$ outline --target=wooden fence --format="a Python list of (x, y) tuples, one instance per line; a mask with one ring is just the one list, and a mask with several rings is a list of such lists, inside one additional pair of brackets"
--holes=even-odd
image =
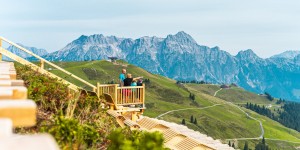
[(129, 86), (119, 87), (118, 84), (113, 84), (109, 85), (109, 84), (104, 85), (100, 85), (98, 82), (97, 87), (97, 93), (98, 95), (109, 94), (112, 98), (114, 104), (118, 109), (118, 106), (137, 105), (141, 105), (142, 108), (144, 108), (145, 96), (145, 87), (144, 83), (143, 86)]

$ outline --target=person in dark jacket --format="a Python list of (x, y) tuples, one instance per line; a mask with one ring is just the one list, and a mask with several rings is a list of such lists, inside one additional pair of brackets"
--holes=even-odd
[(144, 77), (138, 77), (134, 78), (133, 79), (132, 74), (127, 74), (127, 78), (123, 80), (124, 82), (124, 86), (131, 86), (131, 84), (133, 80), (137, 80), (142, 78)]

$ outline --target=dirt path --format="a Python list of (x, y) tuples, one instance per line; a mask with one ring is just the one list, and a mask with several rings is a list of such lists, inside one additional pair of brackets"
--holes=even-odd
[(157, 116), (156, 119), (160, 118), (161, 117), (170, 113), (180, 111), (189, 110), (196, 109), (200, 110), (214, 107), (220, 105), (225, 105), (223, 104), (215, 104), (210, 106), (198, 108), (187, 108), (181, 109), (171, 110)]
[[(171, 110), (157, 116), (156, 119), (157, 119), (166, 115), (173, 112), (189, 110), (197, 109), (200, 110), (206, 109), (221, 105), (225, 105), (226, 104), (231, 105), (237, 108), (242, 112), (248, 117), (256, 121), (260, 124), (260, 127), (261, 133), (259, 137), (249, 138), (241, 138), (225, 139), (226, 141), (235, 140), (258, 140), (263, 138), (264, 136), (264, 130), (262, 122), (256, 118), (253, 117), (246, 112), (239, 106), (231, 102), (227, 102), (223, 104), (215, 104), (213, 105), (200, 108), (189, 108), (179, 109)], [(299, 144), (300, 142), (296, 142), (285, 140), (269, 138), (264, 138), (268, 140), (281, 141), (286, 142)], [(214, 97), (216, 97), (217, 93), (223, 89), (221, 88), (214, 93)]]
[(214, 93), (214, 97), (216, 97), (217, 93), (223, 89), (224, 88), (221, 88)]

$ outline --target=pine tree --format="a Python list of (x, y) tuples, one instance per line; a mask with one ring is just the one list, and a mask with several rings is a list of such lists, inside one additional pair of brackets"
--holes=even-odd
[(244, 147), (244, 150), (249, 150), (248, 143), (246, 140)]
[(191, 115), (190, 121), (192, 124), (194, 120), (193, 115)]
[(192, 94), (191, 98), (194, 102), (195, 98), (195, 96), (196, 95)]
[(185, 119), (183, 119), (182, 122), (183, 125), (187, 124), (185, 123)]
[(197, 120), (198, 119), (194, 118), (194, 122), (193, 122), (196, 126), (197, 124)]
[(267, 144), (265, 142), (265, 138), (263, 136), (262, 143), (263, 145)]

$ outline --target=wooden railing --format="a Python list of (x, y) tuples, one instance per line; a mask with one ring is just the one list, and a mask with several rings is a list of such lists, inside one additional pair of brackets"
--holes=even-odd
[(109, 94), (112, 98), (114, 104), (118, 109), (118, 106), (133, 105), (141, 105), (142, 108), (144, 108), (145, 96), (145, 87), (144, 83), (143, 86), (129, 86), (119, 87), (118, 84), (104, 85), (100, 85), (98, 82), (97, 87), (97, 93), (98, 95)]
[(145, 89), (144, 85), (142, 86), (138, 86), (122, 87), (118, 87), (116, 93), (117, 91), (117, 99), (115, 101), (117, 106), (124, 105), (129, 105), (144, 104), (145, 93)]
[(116, 90), (115, 90), (118, 86), (118, 84), (101, 84), (97, 83), (97, 94), (100, 96), (106, 93), (106, 94), (110, 94), (111, 96), (115, 95)]
[[(41, 73), (49, 75), (51, 77), (57, 78), (63, 82), (63, 83), (68, 84), (70, 88), (74, 90), (78, 90), (79, 88), (79, 87), (61, 78), (56, 75), (45, 70), (44, 69), (45, 64), (47, 64), (62, 72), (75, 79), (83, 83), (89, 87), (95, 92), (96, 90), (96, 86), (86, 81), (75, 75), (52, 63), (39, 56), (28, 50), (10, 41), (2, 37), (0, 37), (0, 60), (2, 60), (2, 54), (24, 65), (28, 65), (34, 69), (35, 69)], [(40, 61), (40, 66), (34, 64), (10, 52), (4, 48), (2, 46), (3, 43), (1, 42), (5, 42), (27, 53), (36, 58)]]

